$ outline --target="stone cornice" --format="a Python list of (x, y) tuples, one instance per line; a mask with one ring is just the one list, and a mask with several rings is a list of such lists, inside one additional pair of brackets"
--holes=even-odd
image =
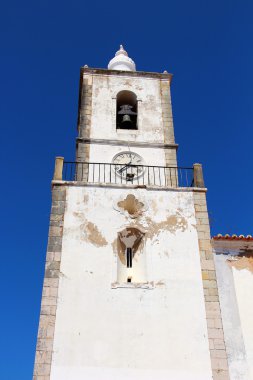
[(70, 186), (77, 187), (83, 187), (106, 188), (115, 188), (138, 189), (142, 189), (160, 191), (184, 192), (201, 193), (205, 193), (207, 192), (207, 188), (188, 187), (174, 187), (158, 186), (146, 185), (124, 184), (116, 184), (94, 183), (89, 183), (82, 181), (66, 181), (52, 180), (51, 183), (52, 186), (66, 186), (66, 187)]
[(147, 142), (127, 141), (123, 140), (103, 139), (99, 139), (87, 138), (77, 137), (77, 142), (81, 143), (90, 144), (111, 145), (117, 145), (143, 147), (148, 147), (164, 149), (178, 149), (178, 144), (174, 144), (154, 143)]
[(157, 73), (153, 72), (135, 71), (130, 71), (112, 70), (96, 68), (91, 68), (81, 67), (80, 72), (82, 74), (100, 75), (104, 75), (111, 76), (111, 75), (116, 76), (137, 77), (142, 77), (158, 79), (167, 80), (171, 83), (172, 77), (173, 75), (169, 73)]

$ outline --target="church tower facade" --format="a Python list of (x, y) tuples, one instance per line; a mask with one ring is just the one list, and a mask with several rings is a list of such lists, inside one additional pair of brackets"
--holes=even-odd
[(79, 98), (78, 125), (78, 136), (76, 142), (76, 162), (67, 162), (61, 157), (56, 158), (55, 171), (52, 183), (52, 204), (45, 274), (34, 373), (34, 380), (128, 380), (163, 380), (167, 379), (194, 380), (229, 379), (227, 359), (211, 243), (206, 201), (206, 192), (200, 163), (190, 168), (178, 168), (170, 95), (171, 74), (136, 71), (135, 65), (122, 46), (110, 62), (107, 69), (81, 68)]

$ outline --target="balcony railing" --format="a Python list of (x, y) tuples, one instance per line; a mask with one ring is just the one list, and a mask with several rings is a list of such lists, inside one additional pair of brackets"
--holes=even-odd
[(64, 162), (63, 165), (62, 180), (67, 181), (78, 181), (97, 184), (117, 184), (147, 186), (170, 187), (190, 187), (194, 185), (193, 172), (193, 168), (185, 167), (168, 167), (158, 166), (136, 165), (129, 165), (105, 163), (77, 162)]

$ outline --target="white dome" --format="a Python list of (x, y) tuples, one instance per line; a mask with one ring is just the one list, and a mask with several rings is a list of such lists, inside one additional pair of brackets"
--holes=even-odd
[(120, 45), (120, 49), (116, 52), (115, 57), (111, 60), (110, 61), (108, 65), (108, 69), (113, 70), (132, 71), (136, 71), (136, 67), (134, 62), (130, 57), (129, 59), (128, 54), (124, 49), (122, 45)]

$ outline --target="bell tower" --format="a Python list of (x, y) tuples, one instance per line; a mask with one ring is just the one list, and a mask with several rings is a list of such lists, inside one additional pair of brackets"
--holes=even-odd
[(108, 63), (108, 69), (81, 67), (80, 79), (78, 119), (78, 136), (76, 142), (76, 162), (69, 162), (60, 157), (56, 158), (54, 175), (52, 183), (52, 205), (44, 284), (34, 374), (34, 380), (128, 380), (163, 380), (167, 379), (194, 380), (229, 379), (227, 360), (211, 244), (202, 168), (200, 164), (185, 168), (178, 166), (176, 154), (178, 146), (175, 142), (170, 93), (172, 74), (137, 71), (135, 64), (121, 45), (114, 58)]
[(169, 166), (177, 166), (176, 157), (177, 144), (175, 145), (170, 93), (170, 86), (172, 75), (167, 73), (160, 74), (156, 73), (136, 72), (135, 65), (121, 45), (120, 49), (109, 63), (108, 70), (102, 69), (92, 69), (85, 67), (81, 69), (81, 79), (80, 84), (77, 153), (76, 157), (77, 161), (104, 162), (112, 162), (113, 156), (122, 150), (135, 150), (142, 158), (146, 165)]

